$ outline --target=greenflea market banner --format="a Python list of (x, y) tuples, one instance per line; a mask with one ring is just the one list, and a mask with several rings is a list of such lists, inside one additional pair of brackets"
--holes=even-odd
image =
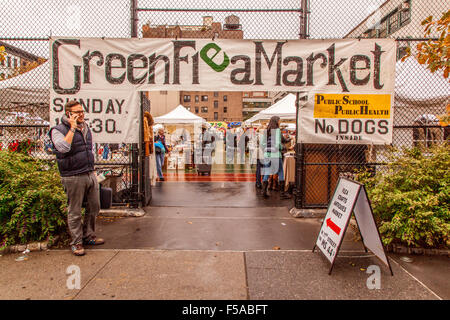
[[(395, 74), (396, 43), (391, 39), (369, 39), (305, 40), (265, 40), (157, 39), (111, 39), (89, 38), (52, 38), (50, 42), (51, 68), (51, 121), (60, 115), (56, 103), (81, 96), (92, 99), (84, 105), (87, 113), (94, 113), (92, 103), (93, 99), (99, 99), (106, 103), (121, 91), (133, 92), (157, 90), (190, 91), (303, 91), (327, 94), (374, 94), (393, 95)], [(124, 119), (125, 116), (138, 118), (138, 105), (133, 105), (137, 98), (129, 97), (122, 105), (121, 113), (111, 113), (105, 118), (107, 108), (102, 108), (103, 112), (95, 115), (104, 122), (110, 119)], [(126, 137), (123, 129), (116, 134), (124, 142), (135, 142)]]

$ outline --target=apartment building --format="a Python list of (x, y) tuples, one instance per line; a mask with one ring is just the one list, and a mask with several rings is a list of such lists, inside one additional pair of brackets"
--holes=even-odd
[[(435, 18), (440, 18), (443, 12), (449, 11), (448, 1), (433, 1), (431, 6), (429, 0), (388, 0), (382, 4), (379, 8), (369, 15), (343, 38), (395, 38), (404, 40), (399, 43), (397, 50), (397, 59), (401, 59), (405, 52), (406, 47), (410, 47), (413, 51), (416, 45), (412, 42), (408, 42), (408, 39), (420, 38), (424, 38), (424, 29), (421, 22), (431, 15)], [(430, 37), (438, 37), (438, 34), (430, 34)]]
[[(243, 96), (242, 92), (214, 92), (198, 91), (164, 92), (149, 92), (148, 97), (150, 101), (152, 114), (155, 116), (161, 115), (172, 110), (179, 104), (181, 104), (194, 113), (202, 117), (208, 121), (242, 121)], [(221, 22), (214, 22), (213, 17), (208, 16), (203, 17), (203, 25), (152, 25), (149, 23), (143, 26), (142, 30), (143, 38), (176, 38), (199, 39), (204, 38), (239, 39), (243, 39), (243, 31), (237, 16), (232, 15), (225, 18), (225, 22), (223, 26)]]

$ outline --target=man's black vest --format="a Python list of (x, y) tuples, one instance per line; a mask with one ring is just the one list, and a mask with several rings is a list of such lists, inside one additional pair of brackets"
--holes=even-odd
[[(61, 153), (57, 151), (56, 154), (57, 162), (61, 177), (66, 177), (89, 172), (94, 170), (94, 156), (92, 150), (93, 145), (92, 142), (92, 136), (89, 128), (85, 128), (88, 129), (86, 141), (81, 131), (77, 130), (76, 131), (73, 138), (70, 151), (66, 153)], [(66, 136), (70, 128), (70, 127), (63, 123), (60, 124), (52, 128), (52, 130), (56, 129)]]

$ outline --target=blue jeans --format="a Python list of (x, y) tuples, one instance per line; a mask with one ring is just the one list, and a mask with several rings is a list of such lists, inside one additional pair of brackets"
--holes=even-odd
[(283, 160), (280, 156), (280, 158), (265, 158), (263, 161), (262, 173), (263, 175), (263, 181), (266, 182), (268, 181), (270, 175), (273, 175), (278, 174), (278, 181), (284, 181), (283, 164)]
[(165, 154), (161, 152), (161, 153), (155, 153), (156, 159), (157, 172), (160, 179), (163, 178), (162, 167), (164, 163), (164, 156)]

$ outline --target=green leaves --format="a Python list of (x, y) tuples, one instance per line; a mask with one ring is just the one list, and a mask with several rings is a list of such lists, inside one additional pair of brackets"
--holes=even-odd
[(9, 245), (44, 240), (53, 235), (62, 235), (66, 233), (66, 198), (62, 188), (58, 172), (54, 164), (32, 158), (25, 153), (0, 151), (0, 249)]
[(391, 149), (385, 155), (388, 159), (386, 167), (378, 171), (375, 175), (371, 175), (367, 172), (358, 173), (358, 180), (366, 185), (372, 204), (376, 219), (379, 225), (384, 244), (395, 242), (417, 247), (450, 248), (450, 153), (449, 143), (446, 142), (439, 146), (435, 146), (427, 150), (421, 150), (416, 148), (399, 150)]

